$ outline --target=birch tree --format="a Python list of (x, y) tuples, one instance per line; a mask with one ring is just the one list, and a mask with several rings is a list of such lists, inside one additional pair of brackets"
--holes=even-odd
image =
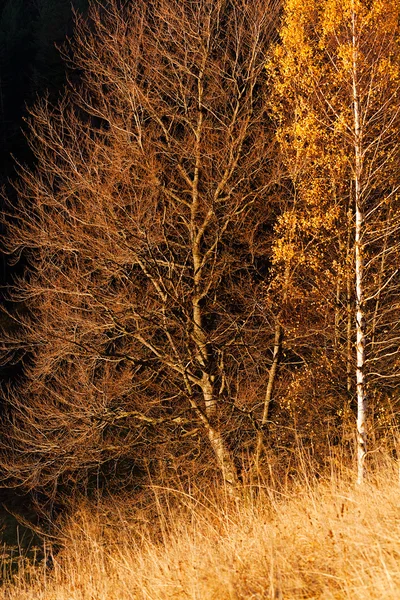
[(389, 391), (398, 381), (399, 297), (399, 165), (400, 88), (399, 6), (397, 1), (315, 0), (305, 4), (295, 0), (288, 0), (280, 40), (268, 65), (275, 85), (270, 107), (278, 123), (278, 137), (293, 190), (291, 204), (280, 220), (274, 262), (291, 271), (292, 297), (296, 288), (309, 313), (315, 310), (318, 335), (306, 318), (309, 339), (318, 340), (325, 354), (342, 354), (342, 363), (346, 365), (347, 389), (355, 394), (357, 402), (358, 482), (363, 481), (367, 442), (368, 398), (383, 390)]
[(21, 169), (18, 204), (7, 221), (7, 251), (17, 255), (24, 251), (29, 266), (25, 277), (15, 282), (11, 298), (26, 305), (29, 315), (19, 318), (22, 330), (3, 345), (8, 357), (25, 360), (25, 385), (8, 395), (9, 421), (5, 427), (7, 452), (2, 466), (17, 485), (45, 488), (71, 479), (110, 460), (156, 456), (158, 443), (165, 454), (174, 439), (184, 456), (193, 456), (208, 444), (228, 488), (235, 489), (239, 479), (232, 441), (244, 421), (252, 428), (252, 407), (240, 392), (240, 382), (264, 378), (273, 332), (268, 330), (257, 307), (258, 270), (253, 256), (262, 257), (266, 242), (257, 232), (264, 230), (274, 214), (267, 197), (273, 182), (270, 126), (266, 114), (265, 53), (274, 34), (276, 4), (262, 0), (202, 0), (198, 3), (164, 0), (148, 3), (140, 0), (120, 8), (116, 1), (91, 9), (89, 24), (79, 19), (71, 66), (82, 73), (82, 88), (69, 90), (56, 108), (43, 99), (32, 111), (30, 144), (37, 158), (36, 170)]

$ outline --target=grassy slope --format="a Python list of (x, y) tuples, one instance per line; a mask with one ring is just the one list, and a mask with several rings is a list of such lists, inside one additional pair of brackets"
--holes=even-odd
[(206, 498), (194, 498), (181, 491), (168, 491), (154, 488), (153, 514), (143, 513), (121, 500), (108, 508), (81, 506), (71, 521), (64, 527), (65, 547), (54, 559), (54, 566), (51, 572), (39, 567), (0, 589), (0, 600), (121, 600), (136, 599), (167, 600), (302, 599), (400, 599), (400, 513), (398, 472), (396, 465), (385, 465), (372, 483), (358, 490), (343, 477), (331, 477), (317, 483), (303, 475), (301, 481), (278, 493), (267, 489), (237, 505), (225, 497), (223, 490), (208, 493)]

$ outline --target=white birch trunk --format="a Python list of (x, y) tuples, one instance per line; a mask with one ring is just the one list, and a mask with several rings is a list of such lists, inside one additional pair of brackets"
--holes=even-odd
[(362, 133), (360, 109), (360, 100), (358, 90), (358, 77), (357, 26), (355, 14), (353, 10), (352, 19), (353, 67), (352, 80), (353, 96), (354, 139), (355, 169), (354, 179), (355, 187), (355, 273), (356, 295), (356, 381), (357, 403), (357, 483), (361, 484), (365, 477), (365, 458), (367, 450), (367, 430), (366, 426), (367, 410), (367, 402), (365, 376), (365, 325), (364, 302), (364, 257), (363, 236), (364, 222), (362, 188), (363, 160), (362, 153)]
[(365, 458), (367, 450), (367, 435), (366, 428), (367, 406), (367, 401), (365, 385), (365, 319), (363, 305), (363, 255), (362, 238), (363, 216), (362, 212), (356, 200), (356, 221), (355, 244), (356, 300), (356, 354), (357, 358), (356, 369), (357, 399), (357, 458), (358, 471), (357, 482), (361, 485), (365, 476)]

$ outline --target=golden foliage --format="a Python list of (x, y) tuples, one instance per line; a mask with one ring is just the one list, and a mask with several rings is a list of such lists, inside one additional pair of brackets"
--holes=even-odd
[[(397, 224), (388, 222), (388, 205), (397, 206), (398, 165), (400, 158), (398, 143), (400, 92), (400, 6), (397, 1), (327, 0), (315, 1), (287, 0), (279, 42), (273, 49), (266, 63), (271, 85), (268, 107), (277, 127), (277, 137), (287, 180), (284, 194), (286, 206), (275, 228), (276, 237), (272, 258), (276, 275), (286, 298), (298, 298), (300, 289), (310, 302), (303, 302), (303, 321), (310, 320), (318, 293), (325, 303), (323, 327), (333, 328), (335, 312), (348, 292), (348, 281), (352, 280), (354, 241), (354, 206), (355, 142), (363, 144), (361, 195), (367, 215), (371, 208), (372, 220), (365, 225), (365, 240), (367, 268), (366, 280), (371, 290), (377, 283), (375, 258), (383, 250), (372, 238), (380, 230), (390, 236)], [(363, 132), (356, 134), (353, 117), (353, 85), (357, 87)]]

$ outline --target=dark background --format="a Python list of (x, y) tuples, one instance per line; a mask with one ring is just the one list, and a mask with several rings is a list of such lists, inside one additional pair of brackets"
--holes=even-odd
[[(27, 129), (24, 120), (28, 114), (28, 108), (33, 105), (38, 97), (48, 95), (52, 102), (56, 102), (66, 83), (66, 68), (58, 49), (73, 34), (74, 10), (83, 13), (87, 10), (89, 0), (0, 0), (0, 189), (12, 202), (15, 194), (11, 181), (17, 177), (17, 162), (34, 167), (34, 159), (24, 135)], [(7, 288), (16, 274), (20, 274), (24, 268), (24, 261), (20, 260), (16, 265), (11, 265), (7, 257), (0, 250), (0, 324), (7, 329), (13, 328), (13, 323), (1, 309), (3, 306), (12, 311), (13, 307), (7, 300)], [(17, 365), (0, 366), (0, 386), (18, 380), (20, 369)], [(0, 196), (0, 211), (4, 210), (4, 203)], [(4, 233), (0, 223), (0, 237)], [(3, 407), (0, 401), (0, 412)]]
[(32, 104), (36, 97), (49, 93), (52, 98), (56, 97), (65, 84), (65, 67), (56, 46), (62, 45), (65, 39), (73, 30), (73, 8), (82, 12), (87, 8), (88, 0), (48, 0), (0, 0), (0, 156), (1, 160), (0, 173), (2, 184), (13, 172), (13, 161), (10, 154), (14, 154), (20, 160), (30, 160), (26, 143), (21, 132), (22, 119), (26, 111), (26, 105)]
[[(33, 160), (23, 133), (24, 121), (28, 107), (34, 103), (36, 98), (48, 94), (54, 102), (62, 91), (66, 81), (66, 70), (56, 46), (60, 46), (73, 31), (73, 9), (83, 12), (87, 9), (88, 0), (0, 0), (0, 185), (11, 198), (13, 191), (9, 181), (15, 177), (15, 160), (32, 166)], [(10, 279), (12, 273), (4, 256), (0, 258), (0, 271), (2, 283), (1, 295), (4, 299), (4, 286)]]

